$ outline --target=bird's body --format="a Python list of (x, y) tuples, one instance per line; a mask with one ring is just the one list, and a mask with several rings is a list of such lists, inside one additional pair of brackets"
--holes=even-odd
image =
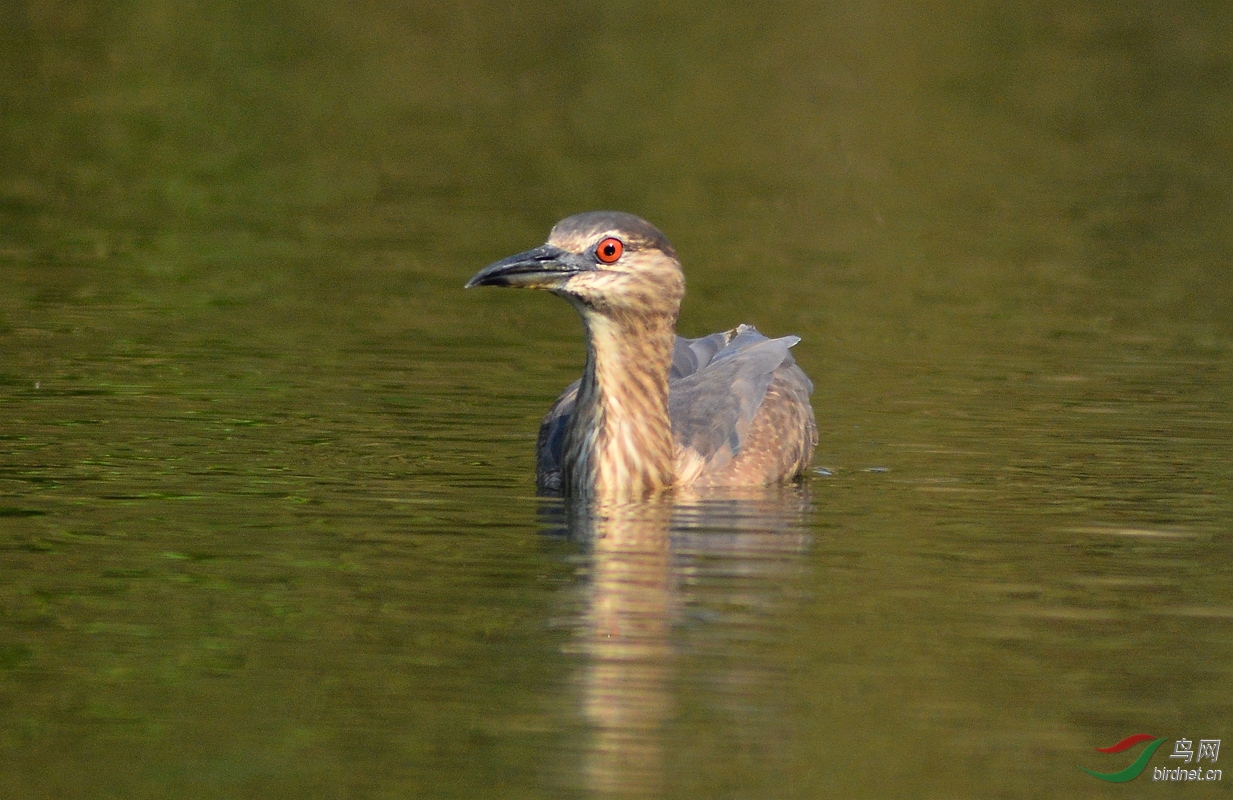
[[(673, 438), (672, 460), (675, 484), (698, 487), (772, 484), (797, 476), (808, 466), (815, 442), (814, 425), (808, 398), (813, 386), (787, 350), (797, 341), (795, 336), (769, 340), (751, 326), (741, 325), (737, 329), (692, 340), (676, 336), (668, 384), (668, 415)], [(578, 380), (562, 393), (542, 422), (537, 443), (537, 484), (542, 491), (561, 492), (565, 435), (571, 422), (582, 380)]]
[(570, 217), (556, 224), (545, 246), (499, 261), (474, 276), (467, 286), (492, 285), (547, 289), (569, 300), (580, 313), (587, 331), (587, 359), (582, 378), (563, 392), (542, 423), (537, 446), (537, 482), (540, 489), (582, 499), (634, 500), (674, 487), (738, 486), (771, 484), (796, 478), (808, 467), (818, 435), (808, 398), (813, 386), (788, 353), (797, 337), (768, 339), (748, 325), (692, 341), (675, 336), (675, 326), (685, 282), (674, 250), (663, 234), (639, 217), (616, 212), (593, 212)]

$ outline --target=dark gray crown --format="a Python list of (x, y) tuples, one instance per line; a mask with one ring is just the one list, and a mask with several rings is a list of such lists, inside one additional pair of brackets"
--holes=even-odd
[(676, 259), (675, 249), (664, 234), (652, 224), (633, 214), (614, 211), (594, 211), (577, 214), (563, 219), (554, 226), (550, 235), (550, 240), (588, 242), (601, 233), (616, 232), (627, 247), (635, 250), (655, 248)]

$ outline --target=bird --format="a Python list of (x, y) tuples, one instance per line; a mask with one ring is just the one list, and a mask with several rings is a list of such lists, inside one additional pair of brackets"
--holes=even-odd
[(809, 398), (814, 387), (788, 351), (800, 337), (768, 338), (748, 324), (692, 340), (677, 336), (675, 329), (686, 284), (677, 252), (661, 230), (636, 215), (613, 211), (592, 211), (567, 217), (554, 225), (545, 244), (498, 261), (477, 272), (464, 287), (494, 286), (546, 290), (567, 300), (580, 315), (586, 332), (587, 353), (582, 377), (564, 390), (541, 422), (536, 449), (538, 491), (584, 501), (635, 501), (678, 489), (769, 485), (796, 480), (808, 469), (819, 434)]

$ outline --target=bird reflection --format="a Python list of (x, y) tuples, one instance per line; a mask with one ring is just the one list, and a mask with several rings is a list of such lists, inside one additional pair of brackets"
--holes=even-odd
[(556, 530), (589, 547), (589, 580), (577, 630), (585, 660), (580, 679), (582, 711), (590, 730), (582, 766), (584, 785), (596, 796), (652, 797), (665, 793), (665, 732), (674, 714), (674, 663), (679, 653), (673, 630), (684, 623), (683, 610), (691, 602), (689, 577), (697, 578), (700, 561), (720, 561), (726, 574), (746, 576), (756, 572), (769, 579), (768, 590), (781, 585), (776, 576), (764, 574), (769, 565), (794, 563), (809, 541), (803, 523), (810, 507), (807, 486), (731, 489), (632, 504), (555, 506)]
[(670, 680), (672, 653), (670, 640), (671, 612), (669, 528), (672, 510), (670, 502), (651, 502), (587, 510), (571, 515), (570, 533), (591, 542), (590, 588), (581, 628), (588, 659), (582, 682), (584, 712), (593, 732), (587, 751), (584, 773), (587, 787), (602, 794), (657, 795), (663, 784), (662, 731), (671, 710)]

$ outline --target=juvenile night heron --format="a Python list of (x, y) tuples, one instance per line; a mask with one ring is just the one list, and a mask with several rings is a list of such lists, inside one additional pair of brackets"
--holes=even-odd
[(789, 353), (798, 336), (769, 339), (748, 325), (690, 341), (674, 334), (685, 282), (674, 248), (660, 231), (641, 218), (626, 213), (601, 211), (568, 216), (553, 228), (546, 244), (494, 263), (476, 274), (466, 285), (545, 289), (568, 300), (580, 314), (587, 333), (587, 356), (582, 378), (566, 389), (543, 420), (537, 442), (537, 483), (541, 491), (562, 492), (569, 498), (638, 499), (671, 487), (700, 487), (766, 485), (795, 479), (808, 467), (817, 441), (817, 428), (809, 399), (813, 386)]

